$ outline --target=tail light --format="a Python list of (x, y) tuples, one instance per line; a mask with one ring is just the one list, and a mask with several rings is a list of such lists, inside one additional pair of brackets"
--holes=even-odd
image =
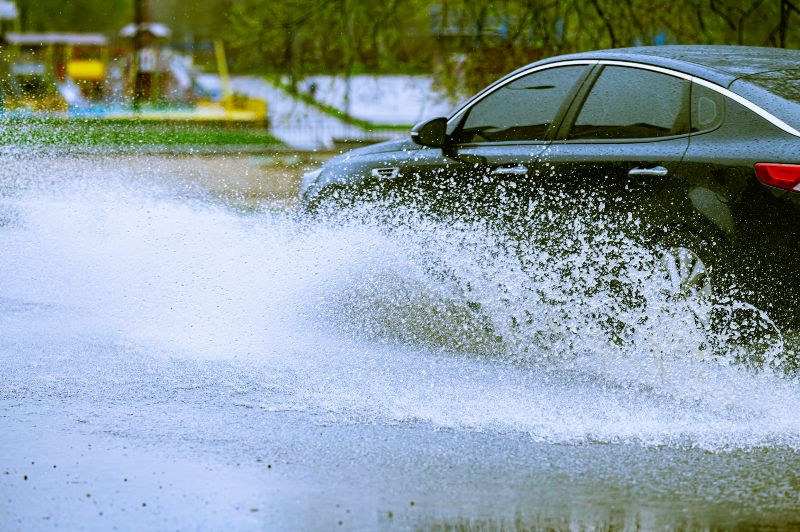
[(800, 165), (771, 163), (759, 163), (755, 165), (756, 175), (761, 182), (767, 185), (787, 190), (800, 191)]

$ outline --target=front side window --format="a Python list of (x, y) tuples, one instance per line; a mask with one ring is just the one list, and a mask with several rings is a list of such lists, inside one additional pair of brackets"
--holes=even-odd
[(562, 104), (586, 71), (586, 65), (559, 67), (535, 72), (507, 84), (482, 99), (470, 109), (460, 128), (455, 134), (455, 141), (461, 143), (484, 142), (532, 141), (544, 140), (548, 130), (555, 119)]
[(594, 139), (598, 140), (629, 139), (642, 139), (684, 134), (689, 132), (689, 81), (657, 72), (634, 68), (610, 66), (604, 68), (588, 95), (568, 135), (567, 139)]

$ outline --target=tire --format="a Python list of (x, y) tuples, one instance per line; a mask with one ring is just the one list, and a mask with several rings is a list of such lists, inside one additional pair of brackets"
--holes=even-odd
[(772, 368), (786, 370), (794, 364), (794, 358), (788, 351), (782, 328), (765, 312), (744, 298), (727, 293), (723, 284), (714, 286), (726, 276), (716, 274), (697, 253), (686, 247), (678, 246), (664, 251), (662, 256), (663, 272), (667, 279), (670, 298), (688, 305), (695, 315), (696, 323), (705, 330), (715, 357), (724, 360), (756, 369)]

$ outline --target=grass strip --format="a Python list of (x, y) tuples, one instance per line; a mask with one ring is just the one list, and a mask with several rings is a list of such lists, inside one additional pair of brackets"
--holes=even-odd
[(137, 148), (151, 146), (196, 146), (200, 147), (227, 146), (281, 146), (281, 142), (269, 134), (267, 130), (234, 125), (205, 124), (161, 121), (157, 122), (95, 119), (14, 118), (0, 120), (0, 145), (52, 147)]

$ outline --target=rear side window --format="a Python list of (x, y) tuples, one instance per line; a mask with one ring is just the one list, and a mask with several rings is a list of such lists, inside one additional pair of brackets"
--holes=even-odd
[(630, 139), (645, 139), (689, 133), (689, 81), (657, 72), (634, 68), (610, 66), (604, 68), (588, 95), (568, 135), (567, 139), (595, 139), (599, 140)]
[(704, 86), (694, 83), (692, 87), (691, 118), (691, 132), (698, 132), (708, 131), (715, 128), (721, 124), (723, 116), (724, 97), (717, 92), (710, 89)]
[(461, 128), (455, 135), (456, 141), (464, 143), (477, 142), (532, 141), (544, 140), (548, 130), (558, 114), (559, 110), (567, 97), (586, 71), (587, 66), (579, 65), (553, 68), (535, 72), (509, 83), (482, 99), (470, 109), (462, 124)]

